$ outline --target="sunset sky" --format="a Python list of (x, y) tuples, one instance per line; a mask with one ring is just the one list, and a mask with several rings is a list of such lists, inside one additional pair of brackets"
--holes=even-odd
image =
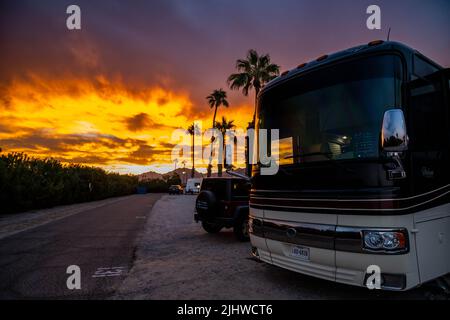
[[(450, 66), (450, 1), (404, 1), (234, 0), (162, 0), (158, 1), (80, 0), (0, 0), (0, 147), (4, 152), (21, 151), (40, 157), (52, 157), (68, 163), (82, 163), (124, 173), (139, 173), (151, 170), (163, 172), (173, 169), (169, 154), (176, 142), (171, 140), (172, 131), (177, 128), (185, 128), (195, 120), (204, 120), (206, 125), (211, 123), (212, 115), (205, 98), (214, 89), (222, 88), (228, 91), (230, 108), (219, 110), (218, 117), (224, 115), (243, 128), (252, 119), (253, 95), (245, 97), (239, 92), (227, 89), (226, 78), (233, 73), (236, 59), (245, 57), (247, 50), (253, 48), (262, 54), (269, 53), (273, 61), (285, 70), (322, 55), (381, 38), (385, 39), (390, 26), (392, 40), (399, 41), (417, 49), (445, 67)], [(66, 28), (66, 7), (71, 4), (80, 5), (82, 14), (82, 30), (72, 32)], [(366, 29), (366, 7), (377, 3), (382, 9), (382, 31)]]

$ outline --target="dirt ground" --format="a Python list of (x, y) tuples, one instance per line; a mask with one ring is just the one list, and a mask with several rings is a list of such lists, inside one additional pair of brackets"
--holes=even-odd
[(217, 234), (207, 234), (193, 219), (195, 196), (173, 196), (165, 195), (155, 204), (147, 221), (146, 227), (137, 249), (135, 264), (115, 295), (115, 299), (424, 299), (425, 295), (423, 288), (407, 292), (391, 292), (371, 291), (367, 289), (338, 284), (289, 271), (250, 259), (250, 243), (241, 243), (236, 240), (231, 230), (224, 230)]

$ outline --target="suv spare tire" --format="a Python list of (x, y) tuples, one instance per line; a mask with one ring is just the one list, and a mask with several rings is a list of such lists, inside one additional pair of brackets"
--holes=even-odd
[(216, 197), (213, 192), (206, 190), (204, 190), (200, 192), (201, 193), (197, 196), (196, 203), (196, 209), (198, 213), (202, 216), (208, 218), (213, 218), (217, 208), (217, 201)]

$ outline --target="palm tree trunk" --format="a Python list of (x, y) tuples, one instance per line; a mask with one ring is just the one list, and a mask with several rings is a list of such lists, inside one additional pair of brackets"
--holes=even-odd
[(226, 155), (227, 157), (226, 151), (226, 147), (225, 134), (223, 134), (223, 160), (224, 168), (227, 169), (227, 162)]
[(215, 110), (213, 118), (212, 128), (215, 128), (215, 121), (218, 107), (216, 104), (215, 109)]
[[(253, 147), (249, 145), (249, 139), (250, 138), (246, 137), (246, 152), (245, 156), (246, 166), (246, 173), (249, 177), (251, 174), (250, 155), (250, 148)], [(255, 92), (254, 111), (253, 118), (251, 128), (254, 129), (256, 128), (256, 120), (257, 104), (257, 100), (260, 89), (261, 88), (255, 87)], [(253, 152), (254, 148), (252, 148)], [(249, 125), (248, 130), (250, 127)]]
[(257, 127), (256, 126), (255, 120), (256, 120), (257, 104), (257, 100), (260, 89), (259, 88), (255, 88), (255, 93), (254, 110), (253, 119), (252, 124), (253, 122), (253, 128)]
[(195, 156), (195, 126), (194, 127), (194, 133), (192, 135), (192, 165), (191, 178), (194, 178), (195, 174), (194, 175), (195, 170), (195, 166), (194, 162)]
[(225, 135), (222, 131), (222, 158), (221, 156), (222, 163), (219, 163), (218, 166), (218, 176), (221, 177), (222, 177), (223, 167), (227, 168), (226, 167), (225, 160)]
[(234, 142), (233, 140), (234, 146), (233, 150), (232, 163), (230, 165), (231, 169), (234, 163), (235, 164), (237, 165), (238, 160), (237, 156), (238, 152), (237, 147), (237, 142), (238, 140), (236, 136), (234, 136)]
[[(213, 144), (213, 138), (215, 137), (212, 137), (211, 142), (211, 150), (210, 155), (209, 162), (207, 170), (207, 177), (210, 177), (212, 173), (212, 162)], [(213, 119), (212, 127), (214, 130), (215, 125), (215, 121), (217, 112), (218, 105), (216, 103)]]

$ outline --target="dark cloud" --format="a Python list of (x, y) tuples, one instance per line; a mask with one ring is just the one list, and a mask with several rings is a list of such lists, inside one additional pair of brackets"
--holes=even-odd
[(145, 144), (145, 141), (137, 139), (123, 139), (112, 135), (95, 133), (85, 134), (62, 134), (56, 135), (47, 130), (31, 130), (30, 128), (29, 133), (9, 139), (0, 139), (0, 146), (1, 144), (6, 152), (9, 149), (25, 149), (31, 151), (36, 151), (46, 149), (51, 153), (61, 153), (75, 151), (80, 151), (81, 146), (89, 145), (93, 146), (91, 153), (95, 153), (96, 147), (105, 147), (111, 149), (112, 151), (117, 148), (131, 148), (128, 146), (140, 146)]
[(149, 164), (152, 160), (154, 158), (155, 152), (155, 148), (151, 146), (147, 145), (141, 145), (137, 150), (133, 152), (126, 158), (122, 158), (122, 161), (135, 164), (142, 165)]
[(0, 83), (0, 111), (3, 107), (3, 109), (10, 109), (11, 107), (11, 98), (8, 93), (8, 87), (9, 83)]
[(8, 125), (0, 123), (0, 133), (13, 133), (14, 131), (12, 127)]
[(175, 144), (167, 142), (162, 141), (162, 142), (159, 143), (159, 146), (164, 149), (170, 149), (170, 150), (174, 148), (175, 146)]
[(149, 115), (145, 113), (139, 113), (125, 120), (127, 127), (130, 131), (140, 131), (146, 128), (147, 128), (151, 127), (153, 122), (150, 119)]
[(55, 157), (55, 159), (61, 161), (74, 164), (91, 164), (102, 165), (106, 165), (109, 163), (110, 159), (106, 157), (98, 156), (90, 154), (88, 154), (84, 156), (70, 157)]
[[(156, 146), (149, 146), (145, 140), (127, 138), (125, 139), (117, 137), (113, 135), (93, 133), (87, 134), (75, 134), (55, 135), (47, 130), (35, 130), (29, 129), (27, 134), (9, 139), (0, 139), (0, 146), (3, 152), (8, 152), (11, 150), (23, 150), (31, 155), (38, 154), (43, 150), (49, 155), (56, 154), (55, 159), (70, 163), (77, 163), (103, 165), (109, 164), (113, 161), (115, 163), (122, 163), (142, 165), (147, 165), (156, 158), (171, 153), (167, 148), (172, 148), (173, 145), (166, 143)], [(126, 150), (130, 152), (117, 153), (117, 149)], [(86, 146), (89, 146), (89, 151), (86, 151)]]
[(147, 145), (142, 145), (138, 147), (140, 148), (139, 149), (131, 153), (131, 155), (132, 157), (141, 158), (151, 157), (154, 151), (154, 147)]
[(147, 129), (156, 129), (173, 128), (175, 127), (168, 126), (163, 124), (155, 123), (147, 113), (139, 113), (135, 115), (124, 120), (127, 128), (131, 131), (136, 132), (141, 131)]

